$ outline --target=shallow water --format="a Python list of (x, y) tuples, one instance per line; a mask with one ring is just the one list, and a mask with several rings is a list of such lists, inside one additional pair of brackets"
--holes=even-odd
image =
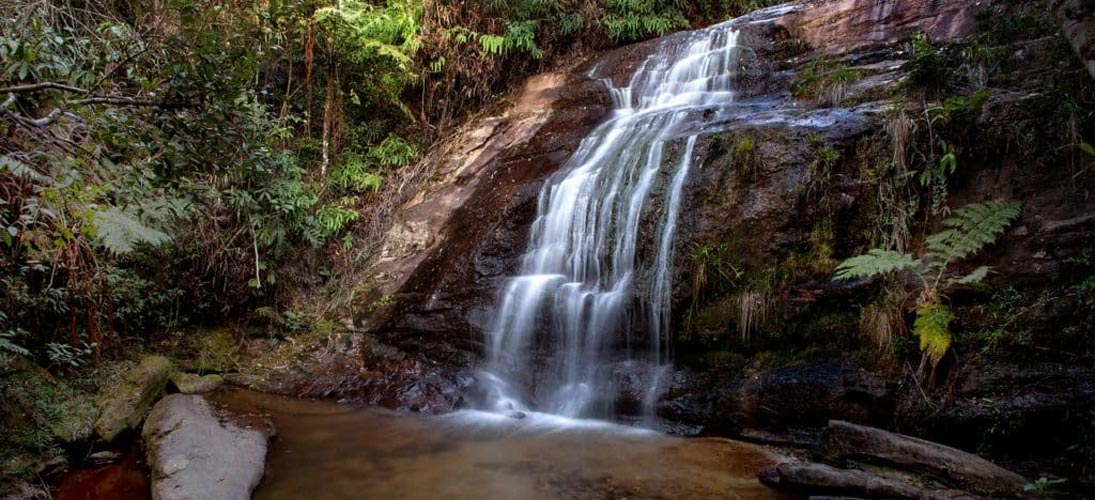
[(789, 498), (765, 487), (756, 480), (756, 471), (773, 463), (772, 456), (757, 446), (721, 439), (686, 439), (595, 421), (575, 421), (535, 413), (519, 420), (481, 412), (461, 412), (443, 418), (401, 414), (374, 408), (286, 398), (229, 388), (212, 398), (238, 412), (271, 418), (278, 431), (268, 458), (266, 475), (255, 495), (256, 499), (306, 498), (311, 500), (352, 498), (459, 499), (651, 498), (682, 499), (727, 498), (770, 499)]

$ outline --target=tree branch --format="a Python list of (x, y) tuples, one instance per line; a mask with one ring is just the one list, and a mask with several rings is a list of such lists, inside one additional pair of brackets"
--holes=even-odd
[(32, 92), (48, 89), (52, 89), (82, 94), (88, 93), (87, 90), (65, 84), (54, 82), (42, 82), (30, 84), (17, 85), (0, 89), (0, 94), (5, 93)]
[(173, 107), (178, 106), (159, 101), (132, 98), (128, 97), (89, 97), (91, 98), (79, 99), (66, 102), (73, 105), (81, 105), (104, 104), (124, 106), (142, 106), (165, 107)]

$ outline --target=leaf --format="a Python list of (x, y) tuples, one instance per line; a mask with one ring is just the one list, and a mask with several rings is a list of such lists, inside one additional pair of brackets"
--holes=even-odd
[(924, 242), (929, 250), (927, 257), (945, 262), (961, 259), (976, 252), (995, 241), (1020, 214), (1021, 203), (1013, 201), (1003, 202), (997, 200), (987, 202), (970, 204), (955, 211), (952, 216), (942, 221), (946, 229), (928, 237)]
[(954, 283), (968, 285), (979, 283), (986, 277), (990, 269), (988, 266), (981, 266), (960, 279), (954, 280)]
[(93, 219), (95, 226), (95, 239), (107, 250), (117, 255), (121, 255), (132, 251), (136, 245), (143, 243), (156, 246), (171, 240), (169, 235), (157, 229), (148, 226), (137, 216), (119, 207), (113, 206), (101, 211), (95, 212)]
[(932, 301), (922, 306), (918, 309), (913, 332), (920, 338), (920, 349), (928, 355), (934, 367), (939, 362), (949, 349), (952, 342), (952, 336), (948, 325), (956, 318), (947, 306), (936, 301)]
[(38, 172), (31, 166), (25, 163), (6, 156), (0, 156), (0, 171), (7, 171), (16, 177), (30, 180), (36, 182), (43, 183), (48, 182), (50, 178)]
[(909, 254), (902, 254), (896, 251), (877, 249), (870, 249), (867, 254), (849, 258), (837, 266), (835, 278), (844, 280), (862, 277), (867, 277), (905, 270), (915, 270), (922, 265), (921, 261), (915, 259)]

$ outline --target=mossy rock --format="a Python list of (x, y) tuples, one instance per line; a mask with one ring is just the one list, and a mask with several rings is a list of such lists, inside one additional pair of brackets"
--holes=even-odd
[(11, 439), (33, 448), (42, 448), (54, 441), (69, 443), (87, 440), (91, 434), (97, 411), (90, 395), (75, 389), (26, 359), (12, 356), (0, 362), (0, 371), (11, 371), (9, 375), (0, 380), (0, 418), (3, 422), (5, 441)]
[(236, 368), (239, 355), (239, 343), (234, 333), (226, 329), (217, 329), (198, 332), (194, 341), (195, 353), (194, 358), (190, 364), (191, 369), (198, 372), (209, 372), (222, 373), (232, 371)]
[(181, 394), (202, 394), (214, 391), (223, 384), (223, 379), (220, 375), (214, 374), (209, 374), (202, 376), (196, 374), (180, 372), (175, 372), (171, 377), (171, 381)]
[(95, 432), (103, 441), (110, 442), (125, 430), (137, 428), (153, 403), (162, 395), (172, 371), (172, 364), (167, 358), (160, 356), (150, 356), (143, 359), (140, 364), (125, 373), (120, 384), (114, 387), (106, 387), (98, 400), (100, 411), (99, 417), (94, 426)]

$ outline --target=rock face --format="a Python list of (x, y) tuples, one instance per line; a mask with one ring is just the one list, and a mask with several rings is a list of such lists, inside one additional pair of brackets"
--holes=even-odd
[(845, 54), (886, 44), (911, 35), (922, 34), (935, 43), (956, 42), (974, 28), (977, 13), (990, 2), (972, 2), (968, 0), (838, 0), (826, 2), (818, 1), (803, 3), (801, 7), (785, 16), (780, 22), (792, 36), (806, 41), (820, 53), (829, 54)]
[(427, 353), (433, 361), (461, 365), (469, 364), (468, 352), (478, 353), (500, 280), (514, 270), (535, 213), (536, 194), (542, 181), (567, 159), (583, 137), (606, 113), (610, 101), (604, 88), (577, 70), (568, 74), (549, 74), (531, 79), (506, 113), (469, 124), (454, 143), (444, 146), (422, 192), (398, 211), (376, 266), (377, 280), (383, 282), (377, 293), (390, 303), (369, 321), (367, 327), (384, 341), (411, 353)]
[[(389, 408), (432, 414), (447, 413), (464, 406), (464, 397), (473, 380), (470, 368), (429, 362), (420, 354), (411, 354), (378, 341), (374, 336), (358, 333), (346, 333), (303, 351), (285, 352), (249, 352), (248, 356), (258, 360), (262, 366), (252, 364), (240, 372), (226, 375), (228, 382), (263, 392), (299, 397), (336, 399), (384, 406)], [(288, 366), (279, 364), (286, 357), (299, 360)]]
[(127, 429), (134, 429), (139, 425), (151, 406), (163, 392), (172, 370), (172, 364), (168, 359), (161, 356), (150, 356), (141, 361), (138, 365), (125, 374), (119, 386), (105, 388), (99, 399), (100, 414), (94, 426), (95, 431), (99, 438), (107, 442), (113, 441), (120, 433)]
[(216, 415), (209, 402), (201, 396), (174, 394), (164, 398), (150, 412), (142, 433), (146, 448), (146, 459), (152, 475), (152, 500), (247, 500), (263, 476), (268, 437), (264, 431), (245, 427)]
[(1052, 0), (1051, 5), (1061, 22), (1064, 33), (1077, 55), (1084, 64), (1092, 78), (1095, 78), (1095, 5), (1086, 0)]
[(895, 403), (893, 387), (881, 377), (856, 367), (853, 359), (837, 359), (813, 363), (803, 363), (739, 377), (715, 377), (709, 374), (681, 373), (658, 405), (658, 415), (665, 420), (698, 426), (697, 432), (708, 434), (735, 434), (740, 427), (805, 428), (822, 426), (831, 419), (849, 419), (883, 425), (892, 418)]

